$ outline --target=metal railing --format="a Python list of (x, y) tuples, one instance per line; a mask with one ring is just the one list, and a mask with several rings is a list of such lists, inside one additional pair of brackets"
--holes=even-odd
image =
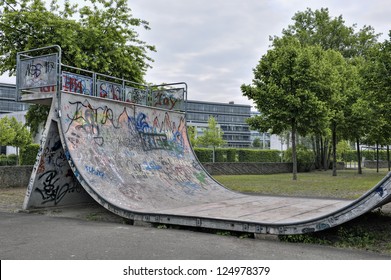
[(187, 93), (187, 84), (183, 82), (157, 85), (145, 85), (124, 79), (103, 74), (67, 65), (61, 64), (61, 48), (58, 46), (51, 46), (20, 52), (17, 55), (17, 100), (21, 100), (24, 95), (28, 95), (39, 98), (43, 94), (56, 94), (59, 98), (62, 92), (67, 93), (67, 92), (76, 93), (119, 101), (155, 107), (163, 108), (169, 110), (186, 111)]

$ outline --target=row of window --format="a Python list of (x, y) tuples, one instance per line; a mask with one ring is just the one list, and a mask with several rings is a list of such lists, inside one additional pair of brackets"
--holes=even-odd
[(249, 132), (249, 126), (245, 125), (221, 125), (221, 129), (224, 131), (229, 132), (227, 131), (238, 132)]
[(11, 112), (20, 111), (24, 111), (28, 109), (29, 104), (18, 102), (6, 100), (1, 100), (0, 105), (0, 112), (6, 113)]
[(0, 99), (8, 99), (15, 100), (16, 98), (16, 89), (11, 87), (1, 86), (0, 89)]
[(239, 106), (231, 104), (216, 104), (198, 103), (190, 101), (188, 101), (187, 104), (187, 110), (189, 111), (193, 111), (213, 113), (217, 113), (236, 114), (240, 114), (249, 116), (250, 114), (251, 107), (249, 106)]
[(250, 142), (250, 138), (249, 135), (232, 135), (224, 134), (223, 137), (224, 140), (229, 141), (245, 141)]
[(188, 112), (187, 115), (187, 119), (193, 121), (197, 121), (206, 122), (208, 121), (210, 117), (214, 117), (218, 123), (242, 123), (246, 123), (246, 119), (249, 118), (245, 116), (231, 115), (214, 115), (199, 113), (192, 112)]

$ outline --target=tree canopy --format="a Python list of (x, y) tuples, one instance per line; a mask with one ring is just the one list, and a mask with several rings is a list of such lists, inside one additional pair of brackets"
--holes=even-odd
[(17, 148), (17, 155), (19, 148), (24, 147), (32, 142), (32, 138), (30, 133), (26, 126), (25, 126), (20, 122), (17, 121), (15, 117), (8, 118), (10, 117), (5, 116), (5, 117), (0, 118), (0, 145), (7, 146), (12, 146)]
[(12, 76), (16, 69), (16, 52), (53, 45), (60, 45), (63, 51), (62, 62), (65, 64), (141, 83), (146, 71), (150, 67), (149, 62), (153, 60), (148, 56), (148, 51), (155, 51), (155, 47), (147, 44), (139, 38), (136, 28), (141, 27), (150, 29), (147, 21), (133, 17), (126, 0), (87, 0), (85, 6), (79, 7), (77, 4), (73, 5), (67, 0), (62, 7), (54, 0), (49, 5), (40, 0), (2, 0), (0, 4), (0, 42), (0, 74), (8, 70)]
[(296, 38), (285, 37), (280, 39), (275, 39), (274, 44), (274, 48), (270, 50), (263, 56), (258, 65), (254, 70), (254, 76), (253, 85), (242, 85), (241, 89), (244, 95), (255, 101), (257, 107), (261, 114), (249, 119), (249, 124), (254, 128), (264, 131), (271, 131), (271, 133), (279, 134), (287, 130), (292, 132), (293, 179), (296, 179), (297, 170), (296, 153), (295, 146), (297, 133), (304, 135), (314, 131), (323, 132), (326, 128), (324, 124), (328, 121), (328, 117), (325, 102), (316, 94), (325, 87), (322, 83), (328, 80), (318, 78), (327, 75), (326, 70), (322, 61), (325, 56), (320, 47), (309, 46), (304, 48)]
[(314, 11), (308, 9), (293, 16), (294, 23), (282, 31), (282, 37), (275, 36), (271, 38), (272, 46), (260, 60), (254, 71), (254, 77), (252, 85), (241, 85), (243, 94), (253, 100), (261, 114), (248, 120), (253, 129), (270, 132), (278, 134), (290, 129), (292, 138), (292, 160), (294, 164), (293, 179), (295, 179), (296, 165), (296, 134), (303, 136), (312, 135), (314, 151), (320, 154), (316, 156), (319, 167), (322, 163), (324, 168), (328, 168), (328, 156), (331, 150), (328, 143), (331, 142), (333, 161), (334, 175), (336, 175), (336, 147), (339, 139), (346, 137), (352, 138), (353, 134), (362, 130), (358, 129), (356, 121), (368, 118), (368, 114), (362, 114), (356, 115), (358, 111), (368, 105), (368, 98), (364, 98), (365, 83), (361, 74), (368, 60), (368, 53), (378, 46), (377, 40), (379, 36), (371, 26), (365, 26), (356, 32), (356, 25), (346, 26), (342, 16), (332, 18), (326, 8)]
[[(52, 0), (49, 5), (47, 1), (37, 0), (0, 0), (0, 75), (8, 71), (10, 75), (14, 75), (16, 70), (16, 58), (17, 52), (53, 45), (59, 45), (62, 49), (62, 63), (68, 65), (117, 77), (140, 83), (145, 83), (144, 76), (152, 61), (147, 52), (155, 52), (155, 47), (141, 40), (138, 35), (137, 28), (150, 29), (147, 21), (133, 17), (126, 0), (86, 0), (85, 5), (80, 7), (76, 4), (72, 5), (68, 0), (64, 0), (64, 5), (60, 6), (56, 0)], [(39, 125), (45, 121), (49, 110), (45, 105), (32, 105), (27, 115), (27, 124), (31, 126), (33, 134), (37, 132)]]
[(219, 147), (225, 144), (226, 143), (223, 139), (223, 132), (219, 126), (216, 120), (212, 115), (208, 120), (208, 128), (202, 129), (203, 133), (203, 134), (197, 137), (196, 140), (197, 144), (205, 146)]

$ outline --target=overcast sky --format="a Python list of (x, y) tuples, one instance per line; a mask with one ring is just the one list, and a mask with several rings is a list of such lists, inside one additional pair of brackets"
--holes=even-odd
[[(157, 84), (175, 82), (186, 82), (188, 86), (188, 99), (218, 102), (226, 102), (233, 101), (238, 104), (253, 104), (243, 96), (240, 90), (241, 83), (250, 84), (253, 77), (252, 69), (257, 65), (260, 58), (267, 52), (269, 44), (269, 36), (280, 36), (282, 29), (293, 23), (291, 19), (296, 12), (305, 11), (307, 7), (313, 9), (328, 8), (332, 17), (342, 15), (346, 25), (350, 26), (357, 23), (357, 30), (366, 25), (371, 25), (377, 33), (382, 33), (381, 42), (388, 37), (388, 32), (391, 28), (391, 3), (387, 0), (315, 0), (311, 1), (301, 0), (129, 0), (129, 5), (135, 17), (149, 21), (151, 30), (138, 29), (140, 38), (148, 43), (156, 46), (158, 52), (149, 54), (155, 60), (152, 64), (153, 68), (148, 70), (146, 77), (147, 82)], [(0, 77), (0, 82), (8, 82), (8, 78)]]

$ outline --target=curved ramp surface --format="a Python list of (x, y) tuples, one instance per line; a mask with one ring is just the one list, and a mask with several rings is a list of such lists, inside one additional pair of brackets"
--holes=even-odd
[[(126, 218), (150, 222), (172, 224), (259, 233), (280, 234), (298, 234), (317, 231), (341, 224), (383, 205), (391, 200), (391, 181), (390, 174), (371, 190), (355, 201), (246, 195), (229, 190), (212, 179), (196, 158), (187, 138), (185, 117), (183, 113), (70, 93), (62, 93), (58, 113), (54, 108), (56, 101), (52, 103), (51, 123), (57, 123), (64, 154), (75, 177), (87, 193), (102, 205), (111, 211)], [(34, 187), (32, 183), (26, 196), (25, 208), (38, 206), (36, 202), (29, 202)], [(37, 180), (40, 174), (36, 174), (33, 179)]]

